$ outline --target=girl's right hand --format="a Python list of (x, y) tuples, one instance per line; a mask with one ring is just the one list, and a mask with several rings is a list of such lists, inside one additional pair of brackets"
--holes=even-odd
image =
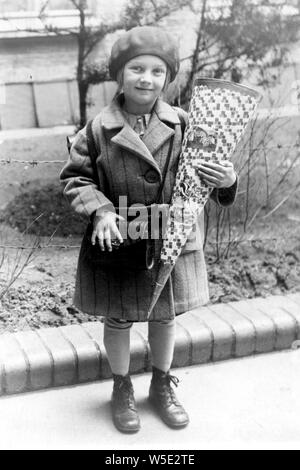
[(98, 238), (98, 242), (101, 250), (105, 252), (105, 244), (108, 250), (108, 251), (112, 251), (112, 239), (117, 239), (118, 243), (123, 243), (123, 239), (118, 229), (116, 222), (117, 219), (124, 221), (124, 218), (113, 212), (105, 211), (95, 216), (93, 226), (93, 230), (91, 240), (92, 245), (96, 245), (96, 238)]

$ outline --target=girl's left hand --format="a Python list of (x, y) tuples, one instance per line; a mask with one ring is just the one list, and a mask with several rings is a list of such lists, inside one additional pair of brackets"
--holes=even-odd
[(195, 167), (198, 174), (209, 187), (218, 188), (227, 188), (231, 186), (235, 183), (237, 177), (232, 163), (224, 160), (220, 163), (211, 163), (207, 162)]

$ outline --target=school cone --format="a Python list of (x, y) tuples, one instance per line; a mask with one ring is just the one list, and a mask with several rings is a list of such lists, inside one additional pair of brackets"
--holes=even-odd
[(182, 145), (182, 151), (179, 161), (166, 230), (160, 257), (160, 264), (157, 277), (148, 311), (149, 318), (171, 273), (184, 245), (196, 222), (197, 217), (204, 207), (212, 190), (200, 178), (196, 170), (197, 166), (204, 162), (212, 162), (219, 163), (230, 159), (249, 122), (253, 117), (261, 97), (257, 91), (245, 86), (219, 79), (199, 79), (195, 80), (188, 116), (188, 121)]

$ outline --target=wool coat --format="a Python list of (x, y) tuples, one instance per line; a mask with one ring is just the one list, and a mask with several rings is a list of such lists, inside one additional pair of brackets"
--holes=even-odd
[[(73, 208), (78, 214), (90, 216), (96, 211), (111, 210), (118, 206), (120, 196), (127, 196), (128, 207), (134, 204), (150, 205), (154, 203), (162, 177), (162, 172), (168, 152), (171, 137), (174, 136), (173, 150), (163, 192), (164, 203), (170, 204), (182, 142), (182, 132), (179, 112), (186, 121), (188, 115), (182, 110), (172, 107), (160, 99), (156, 101), (148, 126), (142, 140), (126, 120), (122, 112), (120, 99), (114, 99), (111, 104), (103, 109), (94, 119), (92, 129), (99, 155), (96, 162), (100, 186), (97, 185), (88, 153), (86, 127), (79, 131), (72, 145), (69, 158), (60, 175), (64, 188), (64, 193)], [(85, 236), (82, 242), (78, 263), (74, 300), (74, 305), (82, 311), (90, 314), (131, 321), (146, 321), (157, 272), (161, 241), (155, 240), (155, 267), (151, 270), (138, 271), (127, 269), (115, 269), (90, 263), (86, 255), (90, 240)], [(204, 222), (202, 213), (198, 219), (193, 231), (182, 251), (149, 320), (157, 321), (172, 319), (177, 315), (193, 309), (208, 302), (209, 298), (207, 275), (203, 249), (203, 228)], [(236, 184), (230, 188), (212, 191), (212, 197), (216, 203), (225, 206), (233, 204), (236, 194)]]

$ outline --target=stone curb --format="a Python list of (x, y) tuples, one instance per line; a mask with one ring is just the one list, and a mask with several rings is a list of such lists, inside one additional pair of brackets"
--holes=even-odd
[[(265, 299), (261, 298), (205, 306), (187, 313), (177, 318), (177, 328), (174, 358), (172, 367), (181, 367), (268, 352), (299, 347), (300, 343), (300, 293), (283, 296), (272, 296)], [(4, 334), (0, 336), (0, 395), (19, 393), (54, 387), (71, 385), (109, 378), (111, 374), (102, 340), (103, 330), (103, 322), (91, 322), (76, 325)], [(147, 323), (136, 323), (131, 331), (131, 357), (130, 372), (134, 374), (150, 370), (151, 359), (147, 336)]]

